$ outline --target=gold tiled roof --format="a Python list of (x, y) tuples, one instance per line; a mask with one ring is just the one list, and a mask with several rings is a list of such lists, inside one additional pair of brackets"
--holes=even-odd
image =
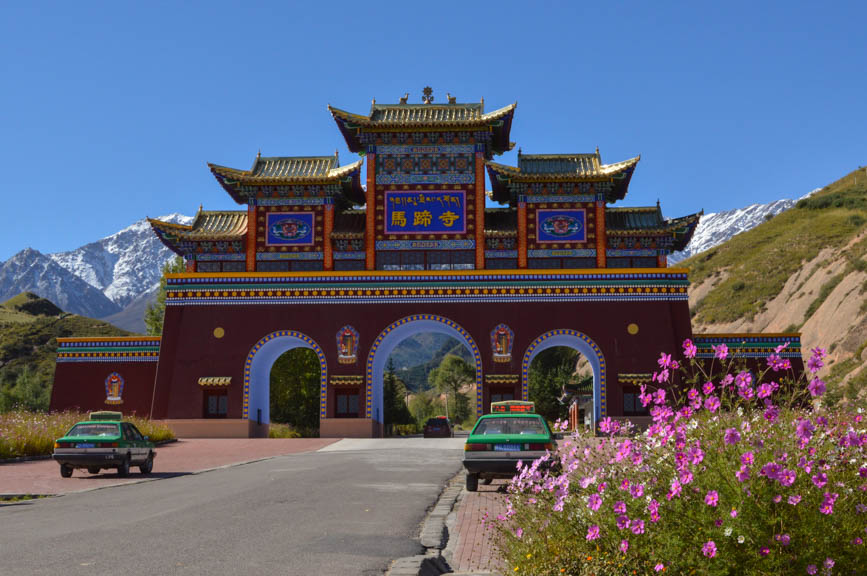
[(247, 230), (247, 211), (204, 211), (200, 209), (191, 225), (184, 225), (165, 222), (155, 219), (148, 218), (149, 222), (154, 229), (165, 234), (187, 240), (238, 240), (246, 236)]
[(340, 119), (357, 126), (375, 128), (443, 127), (464, 127), (483, 126), (506, 117), (515, 110), (517, 102), (489, 113), (484, 113), (483, 104), (458, 103), (454, 104), (407, 104), (373, 105), (368, 116), (351, 113), (328, 105), (328, 109), (336, 119)]
[[(624, 221), (622, 228), (606, 228), (606, 234), (610, 236), (639, 236), (653, 233), (688, 234), (691, 236), (694, 229), (704, 212), (697, 213), (678, 218), (665, 220), (660, 219), (654, 223), (643, 223), (644, 225), (637, 223), (629, 224)], [(606, 210), (606, 224), (608, 223), (608, 219), (611, 215), (610, 208)]]
[(241, 170), (208, 163), (209, 167), (214, 173), (231, 180), (235, 180), (243, 184), (312, 183), (335, 181), (344, 178), (361, 167), (363, 160), (358, 161), (344, 166), (339, 166), (339, 159), (336, 152), (334, 156), (314, 157), (266, 157), (258, 156), (250, 170)]
[(525, 155), (519, 154), (517, 167), (510, 166), (493, 162), (486, 162), (489, 169), (502, 176), (516, 181), (528, 182), (537, 181), (542, 182), (561, 181), (606, 180), (617, 177), (637, 165), (640, 156), (612, 164), (602, 164), (598, 153), (590, 154)]

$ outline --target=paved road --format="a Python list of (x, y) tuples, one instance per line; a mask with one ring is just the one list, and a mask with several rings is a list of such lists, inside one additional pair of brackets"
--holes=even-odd
[(342, 441), (318, 452), (291, 455), (221, 470), (22, 503), (0, 506), (0, 574), (83, 574), (213, 575), (246, 573), (292, 575), (381, 575), (392, 559), (418, 553), (421, 548), (415, 539), (427, 508), (434, 503), (444, 483), (460, 469), (462, 439), (425, 440), (414, 438), (378, 441)]

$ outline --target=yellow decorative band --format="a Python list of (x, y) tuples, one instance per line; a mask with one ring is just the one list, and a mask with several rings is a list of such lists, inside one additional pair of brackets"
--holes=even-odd
[(618, 376), (618, 382), (625, 384), (638, 384), (650, 382), (652, 381), (652, 373), (619, 373)]
[(198, 380), (198, 384), (203, 387), (222, 387), (229, 386), (231, 383), (232, 377), (200, 377)]
[(344, 376), (331, 376), (331, 386), (361, 386), (364, 381), (364, 375), (346, 375)]
[(485, 381), (489, 384), (517, 384), (520, 378), (520, 375), (506, 374), (508, 375), (485, 375)]

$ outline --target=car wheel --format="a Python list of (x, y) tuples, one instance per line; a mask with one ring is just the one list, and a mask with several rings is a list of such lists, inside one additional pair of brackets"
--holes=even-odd
[(122, 477), (126, 477), (129, 475), (130, 467), (130, 459), (128, 455), (118, 468), (118, 476)]
[(145, 462), (139, 466), (140, 473), (145, 475), (151, 473), (153, 468), (153, 454), (150, 452)]
[(494, 478), (486, 478), (483, 480), (483, 484), (485, 485), (489, 485), (492, 483), (493, 479)]
[(478, 474), (466, 474), (466, 490), (470, 492), (475, 492), (478, 488), (478, 482), (479, 478)]
[(98, 467), (88, 467), (87, 469), (88, 473), (93, 474), (98, 474), (100, 472), (100, 468)]
[(73, 466), (66, 464), (61, 464), (60, 469), (60, 473), (63, 478), (70, 478), (73, 474)]

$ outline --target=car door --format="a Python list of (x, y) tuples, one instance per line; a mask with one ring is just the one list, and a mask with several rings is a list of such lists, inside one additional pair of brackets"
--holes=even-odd
[(127, 444), (131, 457), (132, 463), (139, 463), (143, 461), (141, 443), (136, 437), (136, 434), (133, 426), (128, 423), (122, 423), (123, 432), (123, 436)]

